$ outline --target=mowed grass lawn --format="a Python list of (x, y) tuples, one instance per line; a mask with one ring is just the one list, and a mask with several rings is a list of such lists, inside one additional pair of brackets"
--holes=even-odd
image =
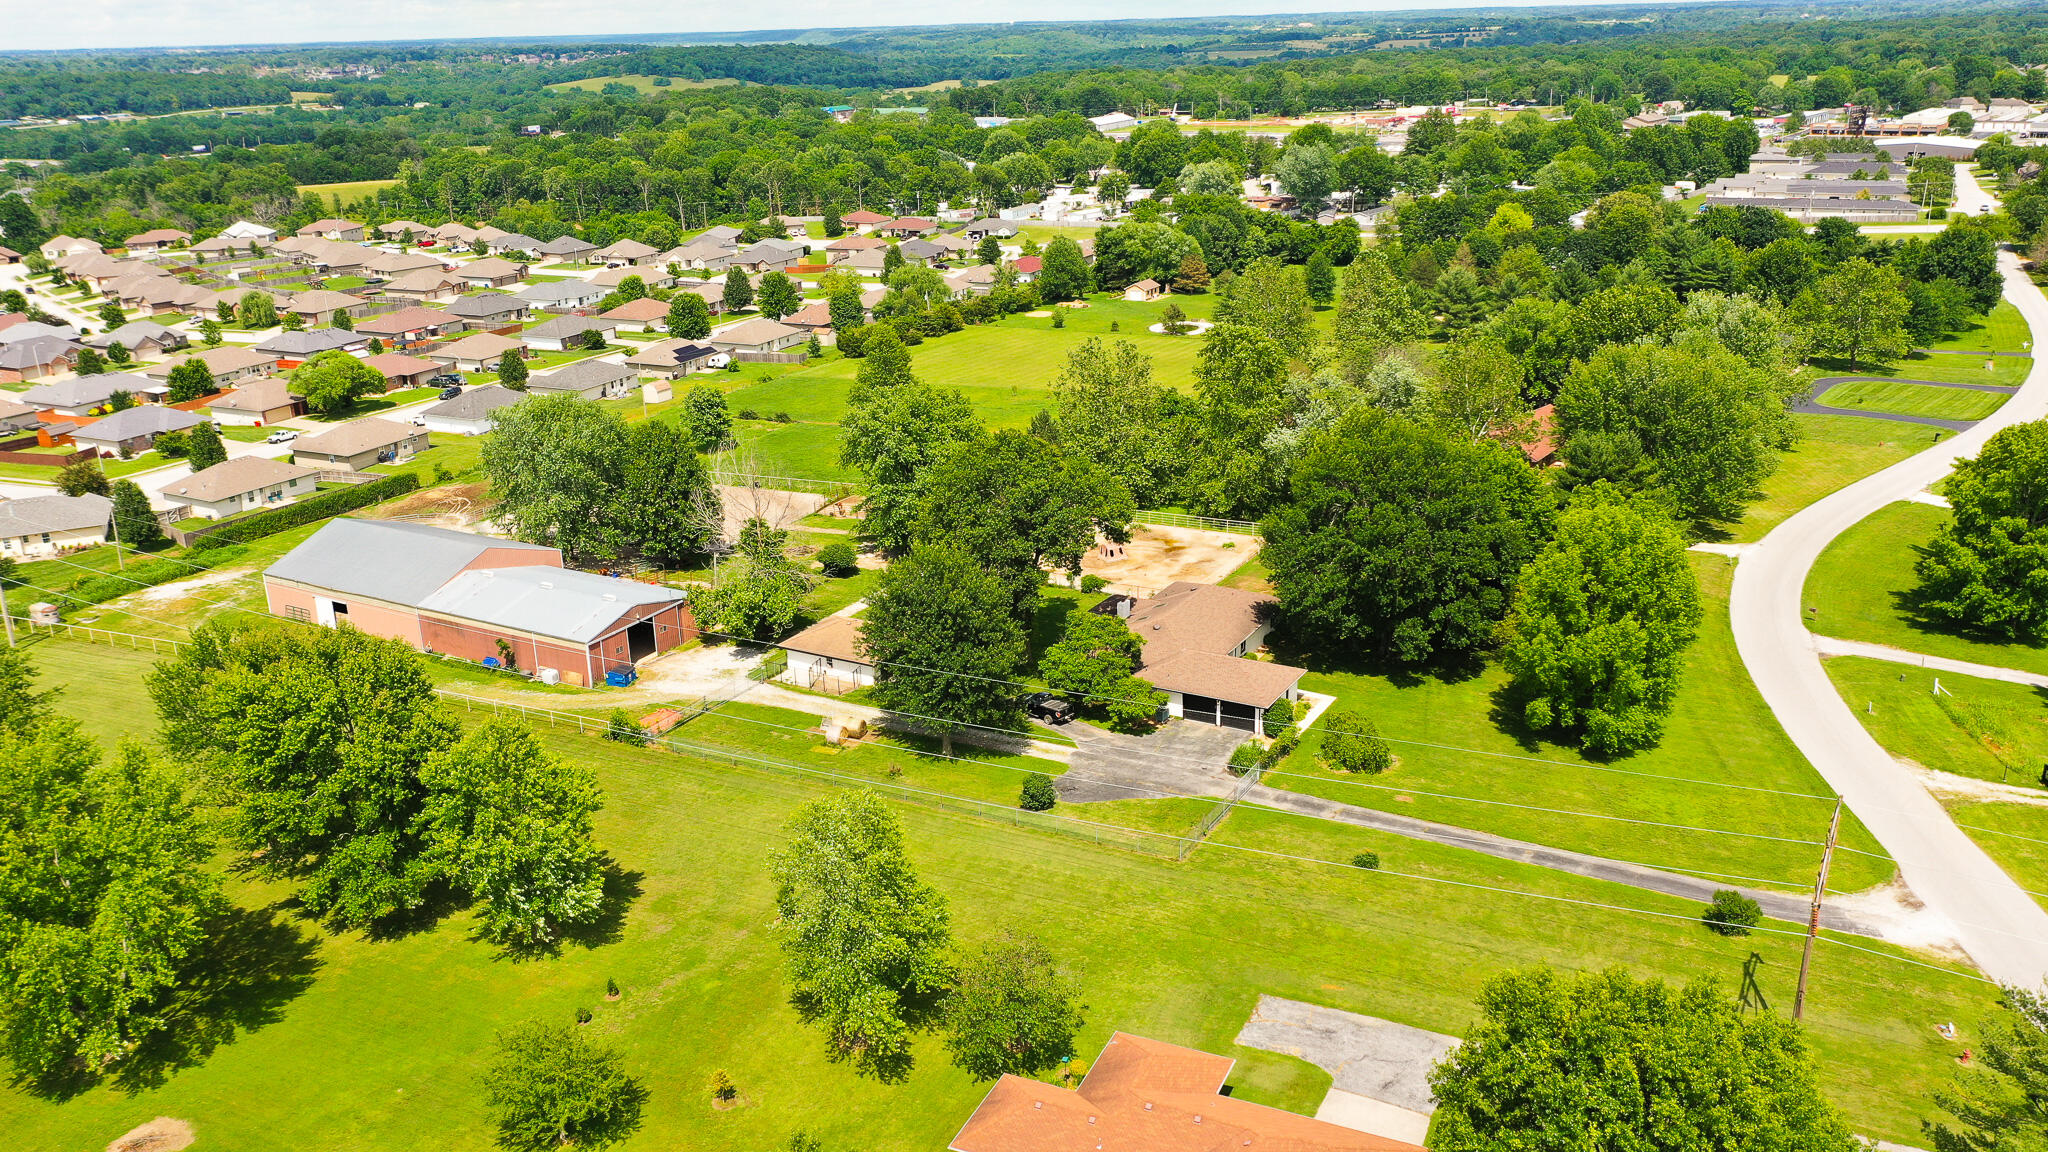
[[(2048, 762), (2048, 714), (2041, 691), (2029, 686), (1856, 657), (1827, 658), (1825, 667), (1841, 695), (1873, 737), (1891, 754), (1931, 769), (1986, 780), (2037, 787), (2042, 765)], [(1937, 681), (1943, 695), (1934, 694)]]
[(558, 90), (575, 89), (594, 92), (601, 91), (607, 84), (618, 83), (623, 84), (642, 94), (656, 94), (665, 88), (676, 89), (708, 88), (734, 85), (740, 82), (731, 78), (719, 78), (702, 80), (668, 78), (668, 84), (656, 84), (656, 76), (641, 74), (625, 74), (612, 76), (595, 77), (546, 85), (549, 89)]
[(2033, 895), (2037, 902), (2048, 907), (2048, 808), (2027, 804), (1952, 800), (1946, 805), (1956, 822), (2005, 872), (2013, 882)]
[(1937, 350), (1972, 352), (2015, 352), (2030, 351), (2031, 334), (2029, 327), (2015, 305), (2002, 299), (1984, 319), (1972, 322), (1965, 330), (1931, 346)]
[(1881, 509), (1838, 536), (1821, 555), (1807, 579), (1804, 595), (1808, 627), (1819, 634), (1888, 645), (1924, 654), (2048, 674), (2048, 648), (1967, 634), (1941, 621), (1922, 617), (1905, 604), (1905, 596), (1919, 584), (1912, 569), (1919, 553), (1951, 515), (1947, 509), (1902, 500)]
[[(1864, 363), (1853, 366), (1845, 360), (1815, 360), (1810, 368), (1815, 376), (1862, 376), (1908, 380), (1927, 380), (1956, 383), (1973, 383), (2016, 387), (2023, 382), (2031, 367), (2032, 359), (2024, 357), (1983, 358), (1942, 354), (1912, 354), (1896, 362), (1885, 364)], [(1984, 367), (1988, 358), (1993, 366), (1988, 370)]]
[(345, 204), (366, 196), (372, 196), (386, 188), (394, 186), (398, 181), (394, 179), (384, 179), (301, 185), (297, 186), (297, 191), (302, 194), (311, 193), (330, 199), (339, 196)]
[[(649, 1094), (640, 1130), (619, 1147), (749, 1152), (780, 1146), (800, 1127), (834, 1150), (942, 1148), (987, 1090), (950, 1066), (936, 1037), (919, 1038), (915, 1071), (901, 1084), (875, 1084), (825, 1060), (821, 1037), (794, 1016), (779, 977), (767, 856), (796, 806), (846, 787), (822, 775), (843, 758), (793, 749), (781, 771), (711, 762), (544, 729), (546, 745), (593, 768), (607, 795), (597, 834), (638, 888), (614, 942), (525, 963), (498, 958), (461, 912), (424, 931), (380, 941), (328, 933), (291, 915), (281, 889), (230, 878), (234, 899), (270, 918), (278, 942), (266, 955), (298, 960), (310, 982), (199, 1062), (133, 1094), (103, 1087), (59, 1103), (11, 1091), (0, 1098), (0, 1127), (19, 1148), (91, 1149), (158, 1114), (191, 1120), (205, 1149), (254, 1152), (290, 1147), (483, 1150), (492, 1146), (475, 1083), (495, 1030), (527, 1018), (568, 1021), (579, 1007), (594, 1013), (586, 1035), (617, 1047)], [(1114, 1028), (1201, 1047), (1236, 1058), (1229, 1088), (1245, 1099), (1313, 1113), (1330, 1081), (1303, 1061), (1232, 1044), (1261, 993), (1297, 998), (1459, 1035), (1470, 1029), (1478, 985), (1506, 967), (1538, 962), (1586, 971), (1616, 964), (1670, 979), (1712, 976), (1732, 991), (1753, 953), (1759, 986), (1775, 1011), (1788, 1010), (1798, 966), (1798, 937), (1770, 934), (1728, 940), (1701, 930), (1688, 903), (1351, 828), (1240, 810), (1186, 863), (1062, 834), (899, 803), (914, 866), (950, 903), (956, 937), (973, 942), (1010, 927), (1044, 936), (1081, 986), (1089, 1020), (1078, 1045), (1084, 1068)], [(1823, 944), (1816, 956), (1807, 1016), (1825, 1089), (1864, 1134), (1910, 1142), (1934, 1088), (1952, 1076), (1952, 1051), (1932, 1026), (1953, 1018), (1969, 1032), (1990, 1007), (1991, 988), (1964, 975)], [(34, 649), (63, 707), (107, 738), (147, 735), (151, 719), (139, 685), (146, 657), (54, 640)], [(1345, 860), (1361, 849), (1383, 852), (1386, 872), (1284, 860), (1246, 849)], [(1454, 881), (1664, 913), (1662, 918), (1433, 882)], [(718, 1068), (732, 1075), (744, 1106), (713, 1111), (706, 1084)], [(625, 993), (615, 1004), (602, 999), (607, 978)]]
[[(1196, 336), (1169, 337), (1145, 331), (1167, 306), (1165, 301), (1143, 304), (1096, 296), (1087, 309), (1064, 309), (1065, 327), (1054, 330), (1052, 317), (1015, 316), (929, 340), (911, 349), (914, 369), (927, 383), (959, 389), (990, 429), (1024, 428), (1038, 411), (1052, 408), (1051, 386), (1065, 368), (1071, 353), (1089, 338), (1129, 340), (1152, 359), (1155, 381), (1172, 387), (1192, 388), (1195, 361), (1203, 340)], [(851, 477), (838, 463), (840, 421), (860, 360), (836, 356), (762, 381), (746, 380), (727, 394), (733, 412), (751, 409), (765, 416), (786, 412), (796, 423), (738, 422), (735, 435), (742, 449), (760, 459), (766, 472), (782, 475), (836, 479)], [(1205, 317), (1214, 311), (1214, 296), (1174, 297), (1189, 316)]]
[(1726, 539), (1738, 542), (1756, 541), (1796, 512), (1856, 480), (1876, 472), (1927, 447), (1946, 432), (1917, 425), (1847, 416), (1798, 414), (1792, 416), (1801, 437), (1791, 450), (1781, 454), (1778, 468), (1762, 482), (1763, 497), (1749, 506), (1743, 519), (1728, 528)]
[(1961, 388), (1948, 388), (1898, 381), (1863, 380), (1836, 385), (1820, 396), (1817, 402), (1828, 406), (1883, 413), (1930, 417), (1953, 420), (1977, 420), (1989, 415), (2008, 399), (2008, 394)]

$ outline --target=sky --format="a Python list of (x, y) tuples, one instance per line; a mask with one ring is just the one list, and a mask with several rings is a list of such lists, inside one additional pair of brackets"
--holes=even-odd
[[(668, 0), (608, 0), (602, 4), (555, 0), (353, 0), (165, 0), (138, 6), (125, 0), (0, 0), (0, 50), (70, 50), (145, 47), (520, 36), (678, 34), (763, 28), (762, 7), (679, 6)], [(775, 7), (772, 28), (859, 27), (1002, 22), (1009, 20), (1053, 21), (1245, 15), (1262, 10), (1241, 0), (1132, 0), (1110, 7), (1081, 0), (1042, 0), (1027, 7), (1011, 0), (786, 0)], [(1312, 0), (1288, 0), (1287, 5), (1263, 10), (1292, 13), (1455, 9), (1481, 6), (1468, 0), (1446, 3), (1413, 0), (1367, 3), (1351, 0), (1317, 6)], [(1494, 0), (1484, 6), (1542, 7), (1532, 0)]]

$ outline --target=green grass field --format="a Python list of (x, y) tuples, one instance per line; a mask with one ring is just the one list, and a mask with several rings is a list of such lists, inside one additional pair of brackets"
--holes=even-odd
[(366, 196), (371, 196), (397, 183), (396, 179), (384, 179), (302, 185), (296, 187), (301, 194), (310, 193), (319, 195), (330, 200), (339, 195), (344, 205)]
[(1816, 360), (1812, 365), (1813, 376), (1864, 376), (1910, 380), (1917, 379), (1956, 383), (1977, 383), (2016, 387), (2023, 382), (2031, 366), (2031, 359), (2019, 357), (2000, 357), (1993, 359), (1990, 371), (1984, 367), (1986, 360), (1971, 356), (1914, 354), (1891, 364), (1864, 364), (1853, 366), (1843, 360)]
[(1809, 627), (1820, 634), (1889, 645), (1910, 651), (1984, 664), (2048, 674), (2048, 648), (2004, 642), (1964, 634), (1943, 623), (1919, 618), (1901, 600), (1918, 583), (1912, 571), (1918, 552), (1949, 517), (1947, 509), (1918, 503), (1900, 502), (1887, 506), (1843, 533), (1824, 551), (1808, 577), (1804, 597)]
[(1856, 381), (1831, 387), (1817, 401), (1827, 406), (1882, 413), (1931, 417), (1954, 420), (1977, 420), (1989, 415), (2007, 400), (2007, 394), (1958, 388), (1948, 388), (1894, 381)]
[(699, 80), (671, 78), (668, 85), (656, 85), (656, 76), (640, 74), (625, 74), (613, 76), (597, 77), (551, 84), (545, 87), (556, 90), (575, 89), (594, 92), (601, 91), (607, 84), (616, 83), (623, 84), (642, 94), (655, 94), (666, 88), (675, 90), (729, 86), (740, 82), (730, 78)]
[[(2029, 686), (1862, 658), (1839, 657), (1826, 660), (1826, 669), (1843, 698), (1874, 738), (1892, 754), (1940, 771), (1987, 780), (2036, 786), (2043, 763), (2048, 763), (2048, 711), (2043, 711), (2043, 693)], [(1938, 680), (1943, 692), (1938, 698), (1933, 690)]]
[[(230, 877), (230, 893), (270, 926), (267, 948), (245, 956), (238, 1003), (257, 1001), (273, 979), (303, 979), (303, 991), (279, 993), (201, 1061), (136, 1092), (97, 1088), (60, 1103), (9, 1090), (0, 1100), (0, 1125), (21, 1148), (95, 1148), (152, 1115), (193, 1121), (203, 1148), (234, 1152), (296, 1146), (383, 1150), (491, 1147), (474, 1080), (494, 1030), (532, 1016), (563, 1020), (588, 1007), (591, 1037), (616, 1045), (649, 1093), (641, 1127), (622, 1149), (754, 1150), (778, 1146), (801, 1127), (832, 1148), (941, 1148), (986, 1091), (950, 1066), (936, 1038), (919, 1038), (915, 1071), (900, 1085), (868, 1083), (824, 1059), (822, 1040), (787, 1007), (777, 969), (766, 858), (794, 806), (872, 777), (859, 752), (828, 754), (793, 737), (775, 768), (684, 757), (545, 730), (547, 745), (595, 770), (608, 798), (597, 832), (638, 889), (612, 942), (513, 963), (472, 937), (467, 913), (392, 940), (330, 934), (291, 915), (281, 889)], [(1469, 1029), (1478, 983), (1509, 965), (1543, 962), (1581, 970), (1616, 964), (1674, 979), (1712, 975), (1732, 990), (1753, 953), (1762, 993), (1783, 1012), (1798, 968), (1798, 939), (1770, 934), (1730, 940), (1704, 932), (1681, 902), (1359, 830), (1240, 810), (1186, 863), (1117, 847), (1129, 834), (1058, 822), (991, 810), (995, 820), (899, 803), (915, 866), (951, 903), (956, 936), (971, 941), (1006, 927), (1041, 933), (1080, 983), (1090, 1013), (1079, 1047), (1085, 1065), (1113, 1028), (1198, 1046), (1234, 1057), (1233, 1095), (1312, 1113), (1329, 1079), (1301, 1061), (1232, 1044), (1260, 993), (1303, 999), (1456, 1034)], [(1989, 1005), (1990, 988), (1961, 976), (1823, 944), (1817, 955), (1807, 1017), (1824, 1086), (1864, 1134), (1911, 1141), (1952, 1061), (1931, 1026), (1952, 1018), (1970, 1030)], [(138, 706), (143, 655), (49, 640), (34, 649), (61, 704), (108, 738), (148, 735), (149, 709)], [(1339, 860), (1370, 848), (1388, 861), (1381, 873), (1253, 855), (1248, 848)], [(1454, 886), (1469, 883), (1669, 914), (1665, 919)], [(730, 1072), (744, 1106), (714, 1112), (705, 1087), (714, 1068)], [(607, 978), (624, 990), (616, 1004), (601, 999)]]
[[(1811, 883), (1832, 803), (1655, 778), (1676, 777), (1828, 796), (1831, 792), (1790, 743), (1744, 673), (1727, 624), (1726, 601), (1734, 566), (1726, 558), (1694, 555), (1706, 617), (1689, 654), (1678, 700), (1657, 748), (1604, 765), (1630, 774), (1602, 771), (1573, 748), (1523, 732), (1515, 717), (1499, 713), (1506, 674), (1495, 664), (1461, 681), (1424, 677), (1399, 679), (1347, 670), (1315, 669), (1301, 682), (1305, 691), (1331, 694), (1371, 719), (1399, 757), (1395, 769), (1376, 777), (1332, 772), (1319, 765), (1320, 731), (1315, 729), (1282, 769), (1300, 776), (1268, 775), (1267, 783), (1345, 802), (1642, 864), (1746, 877), (1792, 891)], [(1854, 855), (1836, 858), (1837, 886), (1855, 890), (1886, 881), (1893, 871), (1887, 861)], [(1793, 844), (1564, 814), (1582, 812), (1664, 824), (1751, 832), (1811, 843)], [(1871, 852), (1877, 844), (1859, 827), (1845, 832), (1844, 842)]]
[(1792, 417), (1802, 436), (1792, 449), (1782, 454), (1777, 470), (1763, 482), (1764, 497), (1748, 506), (1744, 518), (1728, 528), (1726, 539), (1743, 543), (1758, 540), (1789, 516), (1849, 483), (1876, 472), (1932, 444), (1935, 430), (1915, 425), (1845, 416), (1797, 414)]
[(1957, 824), (2003, 869), (2012, 881), (2033, 895), (2038, 902), (2048, 907), (2048, 808), (2014, 803), (1950, 801), (1948, 807)]
[(1993, 351), (2008, 352), (2027, 351), (2031, 336), (2028, 326), (2016, 307), (2008, 301), (2001, 300), (1983, 320), (1974, 322), (1963, 332), (1933, 345), (1936, 350), (1979, 352)]

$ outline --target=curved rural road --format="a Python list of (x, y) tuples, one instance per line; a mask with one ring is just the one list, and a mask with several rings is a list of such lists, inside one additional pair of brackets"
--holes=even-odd
[[(1755, 684), (1796, 746), (1893, 857), (1914, 894), (1952, 926), (1955, 935), (1985, 975), (2004, 983), (2036, 990), (2048, 972), (2048, 914), (1955, 825), (1941, 805), (1870, 736), (1834, 688), (1802, 618), (1804, 581), (1818, 556), (1839, 534), (1891, 502), (1907, 498), (1949, 472), (1957, 459), (1974, 456), (1995, 430), (2048, 416), (2048, 364), (2037, 358), (2023, 385), (2001, 409), (1965, 431), (1872, 476), (1851, 484), (1792, 516), (1739, 558), (1732, 589), (1731, 621), (1739, 652)], [(2000, 253), (2006, 298), (2015, 304), (2035, 332), (2048, 332), (2048, 298), (2025, 277), (2014, 255)]]

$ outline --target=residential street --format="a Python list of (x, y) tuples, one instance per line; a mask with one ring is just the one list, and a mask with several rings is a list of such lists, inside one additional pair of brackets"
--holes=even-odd
[[(1951, 923), (1956, 937), (1986, 974), (2003, 983), (2036, 989), (2048, 971), (2048, 914), (1957, 827), (1911, 771), (1896, 761), (1867, 732), (1832, 684), (1802, 618), (1804, 581), (1820, 553), (1841, 533), (1891, 502), (1908, 499), (1950, 471), (1955, 460), (1975, 455), (1997, 429), (2048, 416), (2048, 367), (2038, 360), (2021, 388), (2000, 410), (1955, 437), (1826, 497), (1785, 521), (1739, 558), (1732, 591), (1731, 622), (1740, 653), (1755, 684), (1799, 749), (1897, 861), (1914, 894)], [(2021, 271), (2016, 256), (2000, 254), (2006, 293), (2035, 331), (2048, 331), (2048, 299)], [(1966, 173), (1958, 168), (1959, 200)]]

